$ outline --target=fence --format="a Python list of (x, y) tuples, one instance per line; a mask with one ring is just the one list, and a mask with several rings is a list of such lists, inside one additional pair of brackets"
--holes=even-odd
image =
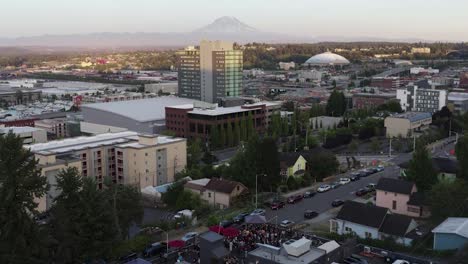
[(392, 263), (393, 261), (398, 259), (400, 260), (404, 260), (408, 261), (413, 264), (439, 264), (439, 262), (433, 260), (429, 260), (418, 257), (406, 255), (401, 253), (393, 252), (383, 249), (365, 245), (361, 244), (356, 245), (356, 251), (370, 253), (370, 254), (382, 257), (388, 262)]

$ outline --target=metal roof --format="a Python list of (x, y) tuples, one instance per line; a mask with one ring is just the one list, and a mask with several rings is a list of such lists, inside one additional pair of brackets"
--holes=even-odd
[(445, 233), (456, 234), (463, 237), (468, 238), (468, 218), (449, 217), (447, 219), (434, 229), (431, 231), (434, 233)]
[(397, 118), (407, 119), (411, 122), (414, 122), (426, 119), (432, 118), (432, 114), (431, 113), (423, 112), (408, 112), (400, 114), (390, 117)]
[(165, 97), (160, 97), (148, 99), (135, 100), (115, 102), (105, 103), (87, 104), (82, 106), (83, 109), (88, 108), (112, 113), (135, 120), (139, 122), (144, 122), (160, 120), (165, 120), (165, 107), (181, 105), (193, 104), (196, 100), (171, 96), (163, 96)]

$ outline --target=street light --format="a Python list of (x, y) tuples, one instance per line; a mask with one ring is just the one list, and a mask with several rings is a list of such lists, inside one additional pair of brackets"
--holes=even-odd
[(166, 234), (166, 253), (170, 252), (169, 251), (168, 235), (168, 232), (164, 230), (160, 229)]

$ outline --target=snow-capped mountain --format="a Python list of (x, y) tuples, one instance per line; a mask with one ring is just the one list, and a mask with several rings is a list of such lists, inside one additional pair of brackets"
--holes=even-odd
[(258, 30), (238, 20), (237, 18), (228, 16), (224, 16), (217, 19), (213, 22), (193, 32), (198, 33), (238, 33), (253, 32), (257, 32)]

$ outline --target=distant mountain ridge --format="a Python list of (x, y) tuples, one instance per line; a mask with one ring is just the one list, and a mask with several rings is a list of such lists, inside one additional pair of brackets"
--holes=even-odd
[[(314, 43), (324, 41), (336, 41), (340, 42), (357, 41), (384, 41), (391, 42), (396, 40), (382, 38), (329, 36), (318, 37), (300, 36), (295, 36), (284, 34), (264, 32), (242, 22), (235, 17), (223, 16), (206, 25), (191, 32), (177, 33), (144, 33), (140, 32), (132, 33), (111, 33), (107, 32), (84, 34), (58, 35), (47, 35), (27, 37), (11, 38), (0, 38), (0, 47), (31, 47), (48, 49), (91, 50), (110, 50), (148, 48), (175, 47), (180, 47), (188, 45), (196, 45), (203, 39), (232, 41), (237, 43), (260, 42), (275, 44), (282, 43)], [(398, 39), (398, 42), (424, 42), (424, 40), (418, 39)]]

